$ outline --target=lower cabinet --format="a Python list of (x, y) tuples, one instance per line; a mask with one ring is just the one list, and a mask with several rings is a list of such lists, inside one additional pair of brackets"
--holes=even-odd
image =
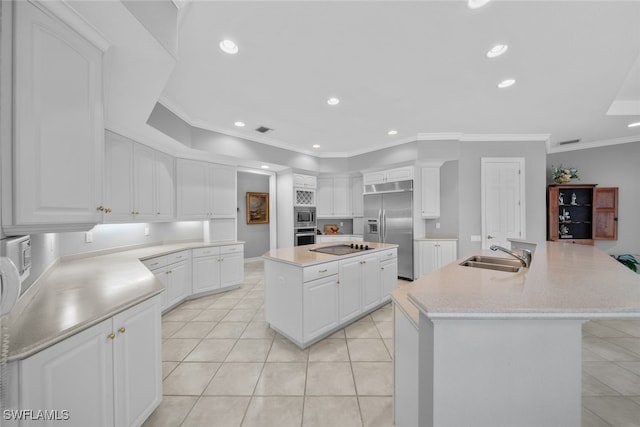
[(457, 240), (422, 240), (417, 242), (417, 250), (414, 252), (417, 253), (418, 259), (416, 265), (419, 267), (415, 278), (428, 274), (457, 259)]
[(165, 291), (162, 297), (162, 309), (163, 311), (177, 304), (186, 298), (191, 292), (191, 278), (190, 251), (186, 250), (142, 261), (165, 287)]
[[(60, 410), (59, 417), (68, 419), (64, 422), (64, 426), (140, 426), (159, 404), (162, 398), (161, 329), (160, 294), (143, 302), (38, 353), (18, 362), (19, 405), (20, 409), (50, 409)], [(26, 420), (20, 426), (43, 425), (41, 420)]]
[(243, 256), (242, 245), (229, 245), (231, 246), (201, 248), (192, 250), (192, 269), (193, 273), (192, 292), (199, 293), (213, 291), (239, 284), (243, 281), (244, 273), (244, 260)]
[(382, 259), (380, 263), (380, 268), (381, 272), (380, 274), (382, 293), (381, 298), (383, 301), (390, 300), (390, 293), (397, 288), (398, 280), (398, 275), (397, 258), (397, 254), (394, 250), (393, 254), (393, 258)]
[(337, 327), (339, 323), (338, 292), (338, 275), (332, 275), (305, 283), (303, 287), (303, 311), (304, 315), (303, 324), (303, 332), (305, 341), (313, 339)]

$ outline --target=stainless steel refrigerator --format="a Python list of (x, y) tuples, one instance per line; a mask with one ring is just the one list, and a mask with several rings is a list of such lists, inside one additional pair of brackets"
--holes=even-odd
[(364, 193), (364, 229), (363, 236), (365, 241), (390, 243), (399, 245), (398, 250), (398, 277), (413, 281), (413, 181), (400, 181), (398, 182), (366, 185)]

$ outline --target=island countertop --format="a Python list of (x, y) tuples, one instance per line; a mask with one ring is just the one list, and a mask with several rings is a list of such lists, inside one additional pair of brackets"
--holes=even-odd
[[(423, 314), (430, 318), (451, 319), (471, 318), (486, 319), (515, 318), (575, 318), (582, 319), (612, 317), (640, 317), (640, 277), (611, 257), (595, 247), (553, 242), (544, 242), (537, 245), (530, 268), (522, 268), (517, 274), (463, 266), (459, 265), (465, 257), (413, 282), (406, 299), (401, 295), (393, 295), (397, 303), (413, 302)], [(485, 255), (510, 257), (506, 254), (485, 250)]]
[[(385, 250), (397, 248), (399, 246), (394, 244), (360, 241), (352, 241), (346, 240), (342, 242), (337, 241), (311, 245), (306, 245), (275, 249), (267, 252), (262, 256), (266, 260), (271, 260), (295, 265), (304, 267), (333, 261), (363, 254), (379, 252)], [(340, 256), (311, 251), (314, 249), (342, 244), (351, 244), (368, 245), (370, 249), (356, 252), (352, 254), (340, 255)]]

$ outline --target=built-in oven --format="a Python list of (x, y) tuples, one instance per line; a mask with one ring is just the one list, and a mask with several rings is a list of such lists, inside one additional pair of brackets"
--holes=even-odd
[(296, 228), (294, 235), (294, 242), (295, 246), (315, 244), (316, 230), (315, 226), (308, 228)]

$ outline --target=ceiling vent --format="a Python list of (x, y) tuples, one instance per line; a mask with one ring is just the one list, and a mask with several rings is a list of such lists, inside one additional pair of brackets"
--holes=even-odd
[(581, 139), (572, 139), (574, 140), (570, 140), (559, 142), (558, 145), (564, 145), (577, 143), (581, 141)]
[(263, 126), (261, 126), (255, 129), (256, 131), (264, 134), (269, 132), (272, 131), (273, 131), (273, 129)]

